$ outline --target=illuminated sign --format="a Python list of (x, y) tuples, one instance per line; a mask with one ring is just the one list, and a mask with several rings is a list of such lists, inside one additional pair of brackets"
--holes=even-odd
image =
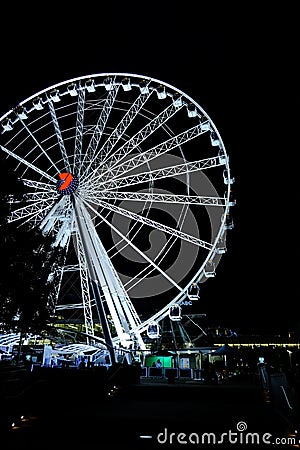
[(59, 173), (59, 180), (57, 184), (57, 189), (60, 194), (65, 195), (69, 195), (73, 193), (77, 188), (79, 183), (76, 177), (75, 177), (69, 172)]

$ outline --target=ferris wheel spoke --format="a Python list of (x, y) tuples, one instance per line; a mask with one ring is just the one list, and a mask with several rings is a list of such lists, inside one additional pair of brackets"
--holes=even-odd
[(202, 134), (207, 132), (207, 129), (203, 130), (202, 125), (200, 124), (169, 139), (150, 149), (138, 154), (126, 161), (120, 164), (111, 172), (105, 174), (101, 174), (101, 178), (103, 177), (105, 181), (109, 179), (115, 179), (140, 166), (148, 163), (152, 160), (156, 158), (197, 137)]
[(170, 177), (173, 177), (197, 171), (201, 171), (208, 168), (213, 168), (224, 164), (219, 157), (210, 157), (202, 160), (180, 164), (150, 171), (145, 172), (135, 175), (130, 175), (126, 177), (120, 178), (103, 183), (95, 184), (94, 188), (106, 190), (119, 188), (128, 186), (132, 186), (138, 184), (147, 182), (152, 182), (156, 180), (163, 179)]
[(17, 199), (12, 203), (23, 202), (28, 203), (33, 202), (40, 201), (38, 200), (45, 201), (53, 201), (57, 200), (58, 196), (59, 195), (55, 192), (36, 191), (34, 192), (30, 192), (23, 194), (21, 199)]
[(82, 162), (83, 172), (83, 176), (88, 173), (96, 159), (95, 155), (109, 116), (110, 114), (115, 100), (120, 86), (112, 82), (108, 88), (108, 94), (105, 101), (100, 114), (91, 139), (87, 148), (85, 152)]
[(64, 168), (68, 169), (70, 172), (70, 164), (68, 156), (65, 147), (61, 132), (56, 113), (52, 100), (49, 99), (48, 102), (50, 113), (54, 127), (59, 147), (62, 155), (64, 166)]
[(36, 144), (39, 149), (40, 149), (42, 153), (49, 161), (52, 167), (54, 167), (57, 173), (61, 172), (59, 170), (59, 169), (55, 163), (50, 157), (47, 151), (45, 151), (45, 150), (35, 136), (27, 126), (21, 118), (20, 121), (22, 124), (22, 125), (27, 132)]
[[(153, 119), (144, 127), (130, 139), (125, 142), (107, 161), (104, 168), (104, 172), (99, 176), (101, 177), (106, 174), (107, 175), (106, 179), (111, 176), (111, 169), (119, 164), (127, 155), (131, 153), (133, 149), (140, 145), (143, 141), (168, 121), (182, 106), (177, 107), (173, 104), (169, 106)], [(98, 166), (90, 176), (90, 179), (93, 183), (93, 174), (95, 175), (99, 169)], [(167, 152), (170, 149), (166, 149)]]
[(143, 252), (130, 240), (119, 230), (100, 213), (92, 207), (91, 206), (87, 201), (83, 200), (83, 203), (85, 203), (89, 209), (93, 210), (96, 216), (97, 216), (104, 222), (116, 233), (133, 249), (145, 260), (150, 264), (151, 264), (153, 268), (159, 272), (170, 282), (172, 286), (176, 287), (180, 292), (182, 289), (175, 281), (152, 260)]
[[(134, 276), (129, 278), (128, 282), (123, 286), (130, 291), (140, 284), (142, 280), (151, 275), (155, 271), (154, 267), (150, 266), (145, 268)], [(158, 265), (166, 258), (169, 252), (175, 244), (174, 238), (170, 244), (171, 237), (170, 240), (167, 240), (158, 253), (155, 258), (154, 262)], [(180, 216), (178, 219), (178, 226), (182, 226), (187, 210), (184, 213), (184, 209), (180, 212)]]
[(118, 192), (106, 191), (97, 191), (92, 194), (90, 198), (94, 200), (116, 200), (137, 201), (149, 203), (157, 203), (184, 204), (188, 205), (193, 204), (205, 206), (222, 206), (222, 207), (226, 205), (226, 199), (223, 197), (214, 196), (216, 197), (209, 196), (177, 195), (173, 194), (150, 192), (126, 192), (122, 191)]
[(105, 143), (100, 149), (95, 156), (95, 159), (98, 160), (101, 153), (101, 160), (99, 166), (100, 167), (104, 165), (111, 154), (117, 142), (121, 139), (124, 134), (126, 130), (136, 117), (153, 92), (146, 89), (145, 93), (141, 92), (137, 99), (133, 102), (131, 106), (126, 112), (122, 119), (117, 125), (114, 129)]
[[(84, 115), (85, 109), (84, 111), (85, 99), (85, 89), (80, 88), (78, 94), (78, 100), (76, 118), (75, 141), (74, 155), (73, 166), (73, 172), (80, 176), (82, 167), (81, 163), (82, 153), (83, 137)], [(79, 85), (80, 87), (80, 82)]]
[(33, 170), (37, 173), (48, 179), (53, 182), (56, 182), (56, 179), (48, 174), (48, 173), (40, 169), (36, 166), (30, 163), (30, 162), (23, 158), (19, 156), (5, 147), (1, 145), (1, 150), (2, 150), (6, 153), (14, 158), (18, 161)]
[(8, 217), (8, 223), (10, 223), (19, 220), (29, 218), (30, 221), (30, 219), (38, 214), (42, 217), (46, 211), (52, 207), (52, 203), (49, 203), (48, 198), (47, 200), (43, 200), (37, 201), (31, 204), (15, 210), (11, 212), (9, 216)]
[(104, 208), (108, 209), (113, 212), (115, 212), (129, 218), (167, 233), (173, 236), (187, 241), (196, 245), (204, 248), (210, 250), (212, 249), (212, 245), (209, 243), (174, 228), (170, 227), (148, 218), (127, 210), (123, 208), (108, 203), (100, 200), (95, 201), (95, 203)]
[(41, 190), (53, 193), (57, 191), (53, 185), (49, 185), (49, 183), (44, 183), (36, 180), (32, 180), (21, 178), (23, 185), (37, 189), (41, 189)]

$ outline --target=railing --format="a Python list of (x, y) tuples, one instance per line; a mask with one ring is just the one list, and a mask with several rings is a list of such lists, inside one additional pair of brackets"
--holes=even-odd
[(295, 387), (291, 385), (288, 381), (285, 373), (281, 371), (271, 371), (266, 364), (258, 364), (258, 371), (262, 389), (268, 393), (268, 397), (274, 406), (291, 426), (298, 424), (300, 419), (299, 400), (296, 394)]
[(169, 378), (171, 377), (175, 379), (191, 379), (198, 380), (202, 379), (201, 374), (201, 369), (181, 368), (175, 368), (167, 367), (163, 368), (153, 367), (146, 367), (142, 367), (142, 372), (141, 376), (145, 378)]

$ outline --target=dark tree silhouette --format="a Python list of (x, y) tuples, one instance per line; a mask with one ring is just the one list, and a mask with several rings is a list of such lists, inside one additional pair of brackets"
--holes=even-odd
[(50, 235), (45, 237), (38, 228), (28, 229), (19, 226), (16, 222), (8, 223), (10, 208), (9, 200), (11, 195), (20, 200), (20, 208), (24, 194), (22, 184), (12, 177), (9, 183), (0, 183), (0, 260), (1, 266), (0, 289), (0, 327), (4, 330), (20, 332), (21, 339), (27, 333), (39, 334), (44, 331), (51, 322), (54, 309), (55, 292), (53, 275), (56, 269), (60, 255), (58, 250), (52, 246), (53, 239)]

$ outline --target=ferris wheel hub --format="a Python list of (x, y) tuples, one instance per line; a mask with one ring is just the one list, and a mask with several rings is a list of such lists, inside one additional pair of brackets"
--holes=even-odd
[(58, 175), (59, 179), (57, 183), (57, 189), (60, 194), (65, 195), (70, 195), (75, 192), (78, 186), (79, 182), (77, 178), (69, 172), (63, 172)]

